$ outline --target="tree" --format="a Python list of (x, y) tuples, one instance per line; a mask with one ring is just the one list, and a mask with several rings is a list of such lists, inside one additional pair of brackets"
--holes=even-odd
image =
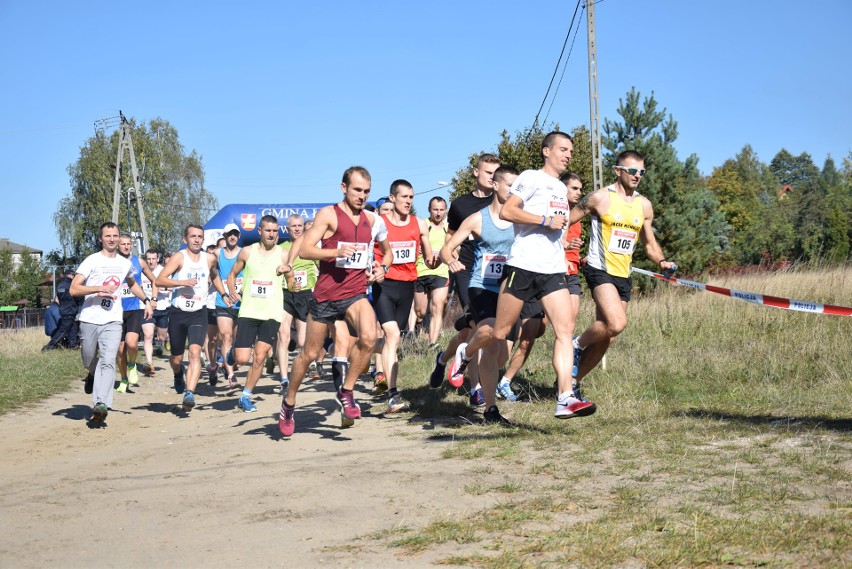
[[(150, 241), (148, 245), (164, 249), (176, 249), (181, 241), (183, 229), (189, 222), (203, 224), (218, 207), (218, 200), (204, 188), (204, 172), (200, 155), (194, 150), (187, 154), (179, 141), (178, 132), (168, 121), (158, 118), (137, 125), (131, 118), (132, 136), (141, 182), (141, 191)], [(118, 142), (118, 130), (108, 136), (98, 132), (81, 146), (79, 159), (68, 168), (72, 192), (60, 201), (53, 216), (64, 258), (81, 259), (100, 248), (97, 235), (100, 224), (112, 218), (113, 190)], [(121, 200), (118, 224), (123, 231), (140, 231), (135, 202), (130, 204), (130, 221), (128, 226), (126, 193)], [(126, 191), (132, 184), (129, 162), (127, 167), (122, 167), (122, 189)]]
[[(640, 102), (640, 93), (633, 87), (621, 101), (618, 110), (621, 121), (604, 120), (604, 134), (602, 144), (608, 152), (605, 162), (610, 176), (618, 153), (627, 150), (636, 150), (644, 156), (647, 172), (638, 190), (653, 203), (655, 219), (654, 224), (656, 237), (668, 257), (676, 259), (686, 272), (700, 272), (714, 255), (721, 254), (728, 246), (729, 227), (722, 212), (718, 211), (718, 201), (705, 185), (697, 168), (698, 158), (693, 154), (683, 162), (679, 161), (673, 144), (677, 137), (677, 124), (669, 113), (667, 118), (665, 109), (659, 109), (653, 94)], [(644, 251), (638, 249), (634, 259), (641, 265), (644, 258)]]
[[(546, 130), (541, 126), (529, 127), (516, 133), (514, 139), (505, 129), (501, 134), (496, 150), (490, 151), (499, 158), (502, 164), (514, 167), (519, 171), (542, 168), (543, 162), (541, 151), (541, 143), (548, 132), (559, 129), (559, 125), (553, 125)], [(592, 185), (591, 148), (590, 135), (588, 130), (583, 124), (574, 128), (570, 133), (574, 141), (574, 149), (570, 167), (571, 171), (578, 174), (587, 188)], [(453, 191), (450, 196), (451, 200), (473, 190), (474, 184), (472, 169), (482, 152), (470, 156), (469, 162), (470, 166), (457, 171), (452, 179)]]

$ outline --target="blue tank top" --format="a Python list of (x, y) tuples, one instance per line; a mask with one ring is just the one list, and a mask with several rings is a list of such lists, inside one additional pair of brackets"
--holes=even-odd
[[(121, 287), (121, 292), (122, 308), (126, 311), (144, 309), (144, 306), (140, 300), (131, 292), (128, 284), (124, 282)], [(142, 273), (141, 264), (137, 256), (131, 255), (130, 260), (133, 279), (141, 286), (141, 277)]]
[[(227, 292), (228, 289), (227, 280), (233, 266), (239, 255), (239, 248), (236, 255), (229, 260), (224, 254), (225, 249), (221, 248), (218, 253), (218, 272)], [(217, 307), (226, 308), (227, 304), (217, 290), (215, 304)], [(243, 271), (240, 271), (236, 278), (236, 287), (238, 291), (242, 289), (242, 285)], [(240, 303), (238, 302), (232, 307), (237, 309), (240, 307)]]
[(500, 281), (510, 249), (515, 237), (514, 232), (514, 226), (510, 223), (506, 229), (499, 229), (493, 222), (489, 208), (487, 206), (479, 210), (482, 218), (480, 237), (474, 243), (474, 260), (469, 287), (485, 289), (494, 292), (499, 292)]

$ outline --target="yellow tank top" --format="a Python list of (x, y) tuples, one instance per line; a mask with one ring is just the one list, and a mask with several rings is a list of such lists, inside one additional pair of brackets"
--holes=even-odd
[(262, 320), (274, 320), (281, 322), (283, 315), (283, 299), (282, 282), (285, 276), (275, 274), (281, 261), (280, 249), (275, 246), (271, 252), (260, 254), (261, 243), (256, 243), (251, 246), (250, 253), (243, 270), (243, 289), (239, 313), (240, 317)]
[(587, 262), (591, 266), (614, 276), (625, 278), (629, 276), (632, 257), (645, 218), (639, 192), (634, 192), (634, 197), (629, 203), (615, 190), (614, 186), (608, 187), (610, 202), (608, 211), (600, 216), (592, 216)]
[[(427, 220), (429, 242), (434, 254), (437, 254), (446, 242), (447, 224), (446, 219), (440, 227), (435, 227)], [(418, 277), (427, 276), (440, 276), (445, 278), (449, 277), (448, 267), (443, 263), (434, 269), (429, 269), (423, 261), (422, 254), (418, 254), (416, 267)]]

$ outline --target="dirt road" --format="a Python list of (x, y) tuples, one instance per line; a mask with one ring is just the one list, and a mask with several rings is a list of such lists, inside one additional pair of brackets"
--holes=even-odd
[(488, 506), (489, 498), (464, 492), (472, 464), (440, 457), (444, 443), (426, 441), (432, 424), (414, 421), (410, 415), (384, 418), (382, 402), (371, 405), (364, 386), (358, 396), (366, 415), (351, 429), (339, 429), (339, 414), (328, 379), (304, 383), (296, 412), (297, 431), (291, 440), (281, 440), (276, 424), (281, 397), (273, 392), (272, 379), (263, 377), (256, 392), (258, 412), (247, 414), (236, 410), (237, 390), (201, 384), (197, 407), (189, 415), (176, 411), (180, 398), (171, 387), (171, 372), (159, 370), (154, 378), (144, 378), (134, 394), (118, 394), (104, 426), (93, 428), (88, 422), (91, 402), (80, 383), (33, 408), (0, 416), (3, 437), (0, 446), (0, 520), (0, 565), (7, 567), (324, 567), (424, 567), (450, 551), (439, 547), (419, 557), (405, 556), (401, 551), (370, 540), (351, 540), (378, 530), (422, 526), (441, 514), (455, 514)]

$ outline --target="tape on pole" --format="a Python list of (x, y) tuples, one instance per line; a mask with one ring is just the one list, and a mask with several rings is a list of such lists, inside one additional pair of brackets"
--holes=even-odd
[(791, 299), (720, 287), (672, 277), (634, 267), (631, 267), (631, 271), (665, 281), (689, 287), (698, 290), (711, 292), (755, 304), (770, 306), (783, 309), (814, 313), (844, 316), (852, 316), (852, 307), (838, 306), (807, 301)]

